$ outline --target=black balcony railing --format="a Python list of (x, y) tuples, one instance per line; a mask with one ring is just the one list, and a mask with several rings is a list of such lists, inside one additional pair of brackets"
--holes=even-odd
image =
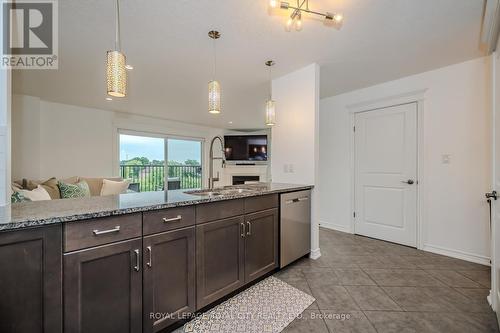
[[(137, 183), (140, 192), (151, 191), (163, 191), (165, 186), (165, 167), (162, 165), (120, 165), (120, 176), (124, 179), (130, 179), (132, 183)], [(168, 165), (168, 189), (184, 189), (201, 188), (202, 184), (202, 167), (199, 165)]]

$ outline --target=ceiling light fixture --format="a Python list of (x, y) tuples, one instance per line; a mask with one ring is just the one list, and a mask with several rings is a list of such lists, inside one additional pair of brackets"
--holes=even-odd
[(106, 75), (107, 79), (107, 94), (114, 97), (125, 97), (126, 95), (127, 76), (126, 69), (126, 57), (121, 51), (120, 19), (120, 13), (119, 0), (116, 0), (116, 4), (115, 11), (116, 15), (115, 20), (115, 49), (112, 51), (107, 51)]
[(208, 109), (209, 113), (216, 114), (221, 114), (221, 87), (218, 81), (216, 81), (216, 61), (217, 63), (216, 54), (216, 40), (220, 38), (221, 34), (217, 31), (209, 31), (208, 35), (213, 41), (214, 62), (213, 71), (213, 78), (208, 84)]
[(269, 96), (268, 100), (266, 102), (266, 125), (269, 126), (274, 126), (276, 123), (276, 104), (274, 100), (272, 98), (272, 67), (275, 63), (271, 60), (265, 62), (265, 65), (268, 66), (269, 70), (269, 84), (270, 82)]
[[(328, 12), (324, 13), (319, 12), (315, 11), (309, 9), (309, 0), (297, 0), (296, 6), (293, 6), (288, 2), (281, 1), (279, 4), (279, 8), (286, 10), (293, 10), (292, 13), (286, 23), (285, 28), (287, 31), (291, 31), (293, 25), (295, 25), (295, 29), (298, 31), (302, 30), (302, 13), (307, 13), (322, 16), (324, 17), (326, 23), (332, 22), (337, 28), (341, 28), (344, 18), (343, 14), (337, 13), (332, 14)], [(277, 0), (270, 0), (269, 5), (273, 8), (277, 8)]]

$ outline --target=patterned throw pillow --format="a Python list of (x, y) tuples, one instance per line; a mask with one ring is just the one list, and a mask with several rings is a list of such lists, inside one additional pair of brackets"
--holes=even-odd
[(14, 192), (11, 196), (11, 203), (15, 203), (31, 201), (32, 200), (30, 200), (22, 195), (22, 194), (18, 192)]
[(58, 183), (59, 191), (60, 189), (61, 198), (75, 198), (90, 197), (90, 190), (88, 185), (87, 182), (83, 181), (80, 182), (75, 184), (69, 184), (59, 181)]

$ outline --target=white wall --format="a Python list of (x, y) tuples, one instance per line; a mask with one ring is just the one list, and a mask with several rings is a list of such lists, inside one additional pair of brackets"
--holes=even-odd
[[(488, 209), (484, 196), (491, 184), (490, 75), (490, 58), (480, 58), (474, 60), (321, 100), (320, 109), (320, 218), (321, 224), (351, 233), (351, 189), (350, 148), (351, 124), (347, 106), (362, 102), (368, 102), (425, 89), (423, 117), (423, 177), (421, 182), (423, 189), (423, 241), (424, 249), (487, 264), (490, 255), (488, 221)], [(451, 164), (442, 164), (442, 154), (451, 154)]]
[[(119, 154), (117, 133), (119, 129), (184, 137), (194, 137), (204, 140), (204, 146), (208, 146), (212, 137), (224, 133), (221, 129), (206, 127), (159, 119), (97, 109), (88, 108), (43, 101), (36, 97), (21, 95), (13, 95), (13, 141), (12, 145), (13, 157), (12, 166), (14, 179), (28, 178), (33, 179), (45, 179), (53, 176), (57, 177), (84, 176), (93, 177), (116, 176), (118, 172), (118, 164)], [(203, 158), (206, 166), (208, 159), (208, 153), (206, 148)]]
[[(317, 184), (318, 169), (319, 137), (318, 125), (319, 117), (319, 67), (316, 63), (276, 79), (272, 82), (273, 98), (277, 104), (277, 124), (272, 128), (271, 141), (272, 158), (271, 163), (271, 177), (273, 182), (277, 182), (301, 184)], [(319, 257), (319, 244), (318, 237), (319, 233), (317, 217), (318, 205), (315, 189), (313, 193), (312, 234), (312, 257)]]

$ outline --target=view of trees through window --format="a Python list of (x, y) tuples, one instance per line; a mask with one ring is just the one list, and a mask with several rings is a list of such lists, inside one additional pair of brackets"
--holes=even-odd
[[(168, 189), (184, 189), (201, 188), (202, 184), (202, 172), (201, 159), (202, 145), (201, 141), (164, 138), (120, 134), (120, 173), (122, 178), (131, 180), (134, 185), (132, 187), (142, 192), (147, 191), (163, 191), (166, 185), (165, 178), (167, 172), (167, 178)], [(165, 173), (165, 160), (169, 162)], [(169, 156), (165, 158), (166, 153)]]

